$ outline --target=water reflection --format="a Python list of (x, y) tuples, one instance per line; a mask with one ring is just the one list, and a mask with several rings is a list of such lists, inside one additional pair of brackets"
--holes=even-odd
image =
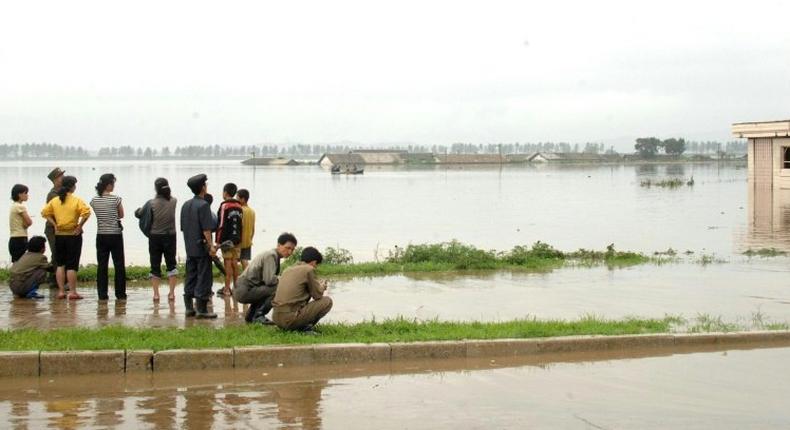
[[(703, 418), (709, 427), (756, 428), (786, 428), (790, 414), (782, 401), (790, 394), (790, 384), (776, 382), (790, 355), (787, 342), (779, 342), (763, 349), (720, 345), (579, 353), (547, 354), (524, 357), (487, 357), (478, 359), (413, 361), (349, 366), (317, 366), (200, 372), (178, 372), (144, 376), (89, 375), (41, 381), (37, 378), (12, 379), (0, 386), (0, 412), (14, 428), (154, 428), (158, 429), (269, 428), (449, 428), (523, 428), (525, 421), (541, 428), (578, 428), (580, 415), (601, 424), (600, 428), (685, 428)], [(621, 418), (623, 409), (630, 411), (626, 418)]]
[(748, 185), (748, 233), (742, 240), (741, 251), (748, 249), (774, 248), (785, 251), (790, 251), (790, 190), (773, 187), (772, 182), (756, 180), (749, 180)]

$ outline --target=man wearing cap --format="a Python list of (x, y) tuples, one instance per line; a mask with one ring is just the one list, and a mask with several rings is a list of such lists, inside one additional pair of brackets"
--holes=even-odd
[[(47, 194), (45, 204), (49, 203), (49, 201), (58, 196), (57, 191), (61, 186), (65, 171), (57, 167), (50, 171), (47, 177), (52, 183), (53, 185), (52, 189)], [(55, 259), (55, 242), (56, 238), (54, 225), (47, 221), (45, 224), (45, 236), (49, 245), (51, 255), (51, 259), (53, 266), (57, 266)], [(51, 274), (48, 283), (51, 288), (56, 288), (57, 286), (54, 278), (54, 274)]]
[(214, 223), (209, 204), (205, 199), (207, 191), (207, 176), (203, 173), (190, 178), (186, 183), (195, 196), (182, 205), (180, 221), (187, 257), (184, 284), (184, 300), (187, 317), (195, 316), (202, 319), (209, 318), (216, 318), (217, 314), (208, 312), (208, 303), (212, 293), (211, 289), (213, 284), (212, 265), (211, 257), (216, 256), (216, 248), (213, 242), (211, 233), (214, 228)]

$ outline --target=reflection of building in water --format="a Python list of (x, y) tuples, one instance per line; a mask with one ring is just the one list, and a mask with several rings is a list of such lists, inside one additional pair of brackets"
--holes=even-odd
[(790, 189), (775, 188), (769, 181), (750, 179), (748, 183), (748, 234), (743, 243), (744, 250), (748, 248), (756, 249), (765, 248), (775, 248), (790, 251)]

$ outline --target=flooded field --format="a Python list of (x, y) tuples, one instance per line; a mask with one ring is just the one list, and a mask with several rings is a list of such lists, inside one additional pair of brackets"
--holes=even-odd
[[(692, 323), (700, 314), (723, 319), (744, 328), (760, 328), (759, 324), (770, 322), (790, 322), (790, 289), (787, 284), (788, 268), (784, 259), (770, 259), (751, 263), (700, 265), (689, 264), (649, 265), (613, 270), (602, 268), (567, 268), (544, 274), (497, 272), (478, 274), (419, 274), (334, 280), (330, 289), (335, 305), (325, 321), (349, 322), (400, 317), (420, 320), (479, 321), (496, 321), (536, 317), (540, 319), (574, 319), (590, 314), (609, 318), (682, 316)], [(130, 288), (127, 302), (97, 302), (95, 288), (85, 283), (81, 290), (87, 299), (76, 303), (49, 298), (40, 301), (13, 299), (7, 287), (0, 288), (0, 328), (87, 326), (118, 324), (137, 326), (183, 326), (187, 324), (209, 324), (217, 326), (241, 323), (245, 307), (228, 299), (214, 297), (214, 309), (220, 317), (212, 322), (184, 318), (180, 284), (175, 303), (152, 303), (150, 287), (143, 284)]]
[[(110, 376), (65, 377), (5, 380), (0, 389), (0, 411), (10, 428), (178, 428), (201, 429), (245, 428), (444, 429), (467, 428), (569, 428), (573, 429), (656, 428), (788, 428), (790, 421), (786, 400), (790, 393), (790, 378), (784, 368), (790, 357), (790, 348), (729, 350), (710, 348), (675, 352), (655, 350), (621, 353), (548, 355), (517, 359), (406, 362), (383, 365), (266, 368), (240, 371), (222, 371)], [(81, 387), (95, 387), (88, 392)]]
[[(781, 226), (787, 219), (771, 208), (782, 205), (763, 192), (753, 197), (748, 191), (745, 163), (712, 164), (555, 166), (551, 165), (467, 166), (402, 169), (370, 166), (361, 177), (337, 177), (316, 166), (288, 167), (245, 167), (237, 161), (203, 162), (120, 162), (94, 161), (61, 163), (61, 167), (79, 179), (76, 194), (88, 202), (94, 193), (93, 187), (102, 173), (113, 172), (117, 177), (116, 193), (123, 198), (127, 213), (124, 236), (128, 264), (148, 264), (146, 239), (139, 231), (131, 212), (153, 195), (153, 180), (160, 175), (168, 178), (180, 203), (191, 197), (185, 183), (192, 174), (207, 172), (210, 192), (220, 198), (223, 183), (231, 181), (252, 192), (250, 204), (258, 213), (254, 250), (260, 251), (274, 245), (276, 236), (283, 231), (295, 232), (301, 244), (347, 248), (359, 262), (384, 258), (393, 246), (456, 239), (481, 247), (503, 250), (540, 240), (563, 250), (602, 249), (613, 242), (618, 249), (651, 252), (670, 248), (728, 256), (742, 252), (747, 247), (777, 246), (776, 242), (790, 247), (788, 229)], [(43, 232), (43, 223), (39, 213), (50, 185), (46, 177), (53, 163), (32, 162), (18, 163), (1, 162), (0, 184), (26, 183), (30, 188), (29, 212), (36, 216), (30, 234)], [(640, 187), (643, 179), (694, 178), (695, 186), (670, 189)], [(95, 262), (95, 220), (88, 221), (82, 263)], [(0, 200), (0, 213), (8, 213), (9, 198)], [(7, 229), (1, 229), (0, 242), (7, 243)], [(179, 237), (179, 254), (184, 253)], [(0, 263), (8, 258), (3, 252)]]

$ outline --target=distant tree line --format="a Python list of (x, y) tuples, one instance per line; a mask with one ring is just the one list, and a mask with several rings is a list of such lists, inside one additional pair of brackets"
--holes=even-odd
[[(0, 144), (0, 158), (5, 159), (37, 159), (41, 158), (64, 159), (100, 158), (127, 159), (180, 158), (184, 159), (207, 158), (245, 158), (254, 155), (260, 157), (317, 157), (325, 153), (346, 153), (353, 150), (374, 148), (368, 146), (353, 144), (295, 144), (283, 145), (271, 144), (232, 146), (210, 145), (193, 145), (157, 148), (124, 146), (103, 146), (96, 152), (91, 152), (80, 146), (65, 146), (49, 143), (27, 143), (23, 144)], [(449, 145), (408, 145), (398, 144), (388, 145), (386, 149), (403, 150), (413, 153), (458, 154), (529, 154), (537, 152), (576, 153), (616, 153), (612, 147), (606, 148), (603, 143), (589, 142), (583, 144), (562, 142), (517, 143), (494, 143), (478, 144), (457, 142)], [(650, 157), (662, 151), (668, 154), (681, 154), (685, 152), (699, 154), (737, 154), (746, 152), (746, 142), (690, 142), (675, 138), (663, 140), (652, 137), (638, 139), (634, 149), (641, 155)]]
[(20, 159), (49, 158), (68, 159), (85, 158), (89, 156), (89, 152), (80, 146), (64, 146), (48, 143), (27, 143), (23, 144), (0, 144), (0, 156), (4, 159)]
[(697, 154), (715, 154), (720, 158), (727, 154), (744, 154), (747, 150), (747, 142), (732, 141), (724, 143), (712, 141), (702, 142), (687, 142), (682, 138), (670, 138), (662, 140), (655, 137), (644, 137), (636, 139), (635, 149), (638, 154), (646, 158), (654, 157), (663, 150), (664, 154), (679, 156), (686, 152)]

